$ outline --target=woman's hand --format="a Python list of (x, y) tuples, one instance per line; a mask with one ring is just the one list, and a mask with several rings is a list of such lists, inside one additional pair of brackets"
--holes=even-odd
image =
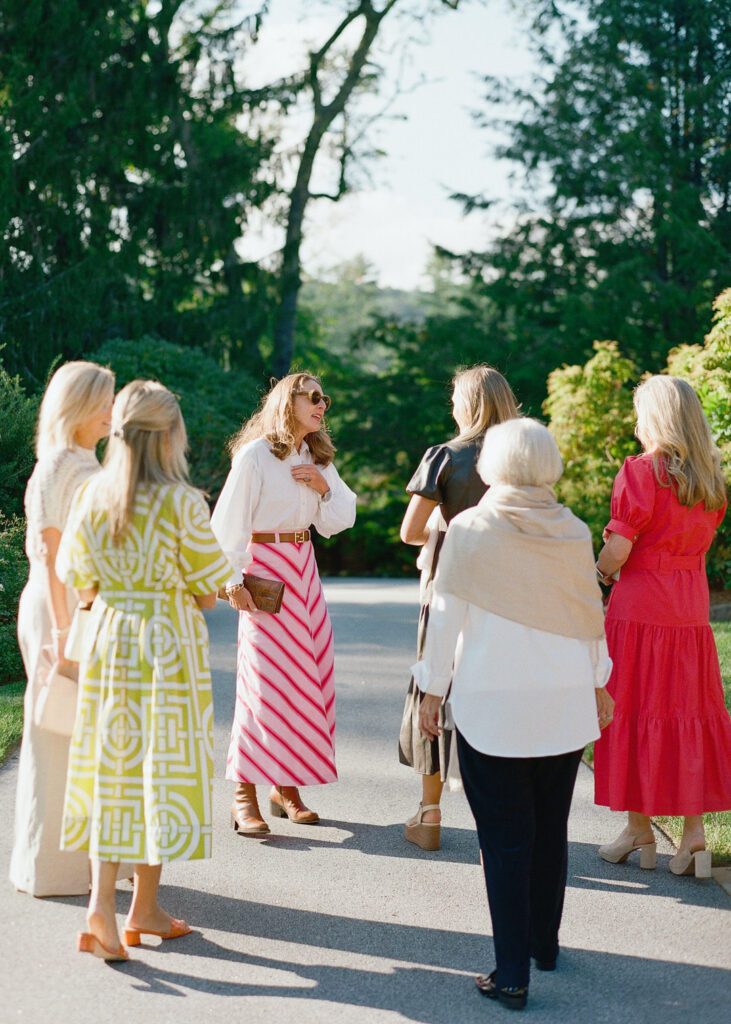
[(330, 488), (324, 476), (318, 467), (313, 464), (300, 464), (291, 468), (291, 475), (297, 481), (312, 489), (322, 497)]
[(442, 702), (442, 698), (437, 695), (426, 694), (422, 696), (419, 711), (419, 728), (421, 733), (426, 739), (433, 740), (437, 739), (442, 731), (439, 727), (439, 713)]
[(252, 612), (256, 612), (257, 608), (253, 598), (249, 592), (245, 587), (243, 587), (233, 592), (227, 592), (227, 596), (230, 606), (238, 611)]
[(615, 582), (614, 575), (626, 562), (632, 550), (633, 542), (623, 536), (613, 532), (608, 533), (605, 529), (604, 534), (605, 543), (597, 560), (596, 567), (602, 581), (607, 585), (611, 585)]
[(615, 703), (612, 697), (605, 687), (595, 689), (596, 700), (598, 719), (600, 730), (605, 728), (612, 722)]

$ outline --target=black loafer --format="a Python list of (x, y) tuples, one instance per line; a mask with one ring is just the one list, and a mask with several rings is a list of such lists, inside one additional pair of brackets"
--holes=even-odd
[(496, 971), (492, 971), (489, 975), (476, 975), (475, 982), (477, 987), (481, 994), (487, 997), (498, 1001), (507, 1008), (514, 1010), (522, 1010), (526, 1007), (528, 994), (528, 987), (508, 987), (498, 988), (495, 983)]
[(534, 967), (539, 971), (548, 972), (556, 970), (557, 964), (557, 959), (549, 960), (542, 960), (534, 957)]

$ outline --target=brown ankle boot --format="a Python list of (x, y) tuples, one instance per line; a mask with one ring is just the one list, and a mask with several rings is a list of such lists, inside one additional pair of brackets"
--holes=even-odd
[(231, 823), (235, 831), (242, 835), (262, 836), (270, 832), (269, 826), (262, 818), (258, 805), (255, 785), (247, 783), (237, 783), (234, 795), (234, 800), (231, 810)]
[(319, 815), (306, 807), (303, 803), (296, 787), (274, 787), (270, 794), (270, 808), (272, 815), (280, 817), (288, 817), (290, 821), (299, 824), (319, 824)]

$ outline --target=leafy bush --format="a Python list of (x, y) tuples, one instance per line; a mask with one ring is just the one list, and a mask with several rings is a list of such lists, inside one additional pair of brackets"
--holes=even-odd
[(24, 549), (24, 522), (20, 518), (6, 519), (0, 515), (0, 684), (18, 680), (23, 676), (23, 666), (16, 640), (18, 600), (27, 578), (28, 567)]
[(259, 400), (258, 382), (251, 376), (241, 370), (224, 371), (218, 363), (199, 349), (177, 345), (149, 336), (134, 341), (110, 340), (85, 358), (110, 367), (116, 374), (118, 388), (137, 378), (154, 379), (164, 384), (179, 398), (188, 433), (191, 481), (206, 491), (212, 500), (218, 496), (229, 468), (226, 441), (252, 412)]
[(35, 458), (33, 444), (38, 401), (26, 395), (18, 377), (12, 377), (0, 366), (0, 463), (2, 470), (0, 477), (0, 512), (9, 517), (22, 514), (25, 486), (32, 470)]
[[(706, 336), (704, 345), (684, 345), (672, 351), (668, 359), (668, 372), (685, 379), (694, 387), (699, 396), (715, 439), (721, 450), (727, 483), (731, 492), (731, 289), (727, 289), (718, 296), (714, 303), (714, 325)], [(708, 557), (708, 573), (713, 582), (724, 587), (731, 587), (731, 516), (727, 515)]]
[(596, 547), (600, 545), (602, 531), (608, 520), (613, 480), (626, 457), (638, 451), (633, 435), (634, 419), (631, 386), (637, 382), (638, 372), (633, 362), (622, 356), (615, 341), (594, 342), (594, 354), (584, 366), (565, 366), (552, 372), (548, 379), (548, 395), (543, 409), (550, 418), (550, 428), (556, 439), (566, 467), (558, 488), (561, 499), (590, 526)]

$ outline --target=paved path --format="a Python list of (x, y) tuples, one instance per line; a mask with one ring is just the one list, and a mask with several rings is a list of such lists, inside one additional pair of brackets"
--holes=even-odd
[[(176, 942), (135, 950), (131, 964), (112, 967), (74, 953), (74, 934), (83, 923), (83, 899), (33, 900), (0, 884), (1, 1023), (60, 1021), (75, 1024), (250, 1022), (257, 1024), (390, 1024), (397, 1021), (449, 1024), (505, 1019), (506, 1010), (479, 997), (470, 976), (492, 965), (485, 894), (471, 819), (462, 794), (447, 795), (443, 851), (429, 855), (404, 843), (401, 824), (418, 802), (416, 780), (396, 762), (395, 741), (415, 638), (416, 590), (414, 584), (340, 581), (326, 587), (336, 631), (340, 784), (305, 792), (326, 823), (310, 830), (277, 820), (267, 841), (238, 838), (227, 826), (231, 785), (222, 780), (215, 787), (216, 834), (213, 860), (165, 867), (163, 904), (196, 925), (200, 933)], [(573, 1021), (651, 1024), (722, 1024), (731, 1000), (730, 901), (715, 882), (675, 878), (666, 870), (668, 843), (662, 839), (657, 872), (643, 872), (635, 865), (611, 867), (596, 859), (595, 846), (619, 828), (610, 814), (593, 807), (591, 772), (582, 766), (572, 815), (570, 860), (561, 967), (554, 975), (534, 974), (529, 1011), (536, 1023)], [(233, 696), (235, 616), (222, 605), (210, 617), (217, 714), (216, 754), (222, 775)], [(7, 871), (16, 761), (0, 771), (0, 813), (7, 827), (0, 834), (0, 862)], [(129, 903), (129, 888), (121, 884), (117, 901), (121, 913)]]

